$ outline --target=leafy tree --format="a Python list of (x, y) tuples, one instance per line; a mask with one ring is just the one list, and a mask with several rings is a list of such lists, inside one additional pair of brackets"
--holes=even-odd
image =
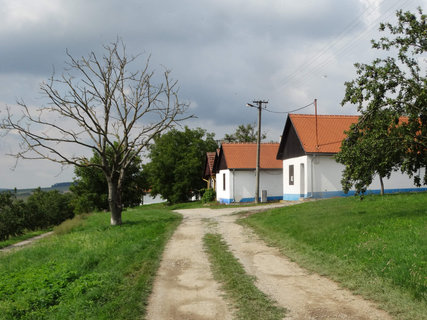
[(184, 131), (180, 131), (173, 129), (162, 135), (157, 136), (154, 140), (154, 144), (150, 146), (150, 151), (148, 156), (151, 161), (143, 167), (144, 172), (148, 175), (148, 179), (151, 189), (151, 194), (155, 195), (159, 194), (170, 203), (186, 202), (192, 196), (192, 192), (196, 192), (204, 186), (202, 178), (205, 157), (207, 152), (216, 150), (217, 145), (214, 139), (214, 134), (206, 133), (206, 130), (199, 128), (193, 130), (185, 127)]
[[(397, 170), (401, 160), (402, 146), (397, 138), (391, 137), (390, 133), (396, 131), (390, 129), (394, 128), (399, 125), (399, 117), (395, 113), (390, 110), (385, 109), (378, 112), (375, 118), (363, 121), (359, 121), (358, 125), (352, 125), (347, 133), (347, 139), (343, 141), (340, 152), (336, 156), (336, 160), (345, 165), (341, 182), (345, 193), (348, 193), (350, 189), (354, 186), (357, 194), (362, 195), (366, 192), (367, 188), (372, 182), (375, 175), (378, 175), (381, 186), (381, 195), (384, 195), (384, 187), (383, 178), (389, 178), (393, 170)], [(393, 123), (393, 127), (390, 127), (390, 123)]]
[[(118, 40), (105, 48), (104, 55), (100, 58), (93, 52), (86, 57), (76, 59), (67, 52), (69, 60), (65, 73), (58, 77), (53, 76), (41, 85), (42, 93), (50, 103), (35, 110), (23, 101), (18, 101), (16, 107), (7, 109), (7, 114), (0, 127), (21, 137), (20, 150), (13, 155), (18, 159), (45, 159), (65, 165), (96, 168), (103, 172), (108, 185), (108, 200), (111, 213), (111, 225), (121, 224), (123, 182), (126, 170), (132, 163), (135, 157), (150, 144), (154, 137), (178, 123), (191, 117), (186, 115), (188, 104), (179, 102), (178, 95), (177, 82), (170, 79), (170, 73), (167, 69), (160, 78), (149, 70), (149, 58), (138, 72), (131, 66), (137, 57), (128, 56), (123, 43)], [(88, 150), (99, 155), (101, 162), (95, 163), (83, 156), (76, 154), (76, 147)], [(113, 150), (111, 157), (107, 154), (109, 150)], [(159, 84), (155, 79), (161, 80)]]
[[(224, 141), (227, 142), (255, 142), (257, 141), (257, 137), (258, 131), (254, 128), (256, 127), (255, 123), (249, 123), (251, 124), (244, 125), (242, 124), (238, 126), (234, 134), (225, 134)], [(266, 138), (266, 136), (263, 132), (261, 135), (261, 140)]]
[(71, 219), (74, 215), (72, 206), (70, 196), (66, 194), (62, 194), (56, 190), (46, 192), (38, 188), (33, 193), (26, 201), (27, 211), (27, 215), (25, 221), (25, 228), (32, 230), (39, 228), (44, 228), (50, 226), (58, 225), (59, 224), (67, 219)]
[[(347, 166), (342, 181), (344, 190), (348, 190), (351, 185), (356, 183), (356, 188), (360, 191), (365, 190), (372, 180), (372, 175), (376, 173), (383, 177), (388, 176), (397, 164), (402, 171), (414, 177), (414, 183), (419, 186), (427, 183), (427, 171), (423, 177), (419, 177), (419, 169), (427, 167), (427, 74), (420, 66), (422, 55), (427, 49), (427, 28), (426, 17), (420, 7), (416, 13), (398, 11), (396, 15), (398, 19), (396, 26), (389, 23), (383, 23), (379, 26), (381, 32), (389, 31), (390, 38), (384, 37), (377, 41), (372, 40), (373, 48), (386, 51), (397, 56), (376, 59), (370, 64), (355, 63), (357, 74), (356, 79), (345, 83), (346, 90), (342, 105), (348, 102), (356, 104), (361, 116), (358, 123), (354, 125), (349, 135), (349, 139), (343, 145), (343, 151), (336, 157)], [(366, 158), (369, 149), (372, 154)], [(392, 146), (396, 148), (396, 152), (392, 150)], [(353, 150), (353, 157), (349, 154)]]
[[(73, 202), (76, 213), (89, 212), (96, 209), (99, 210), (108, 209), (108, 183), (102, 171), (95, 167), (82, 167), (76, 166), (74, 172), (76, 177), (73, 185), (69, 188), (75, 196)], [(141, 157), (135, 156), (131, 164), (126, 168), (124, 176), (123, 187), (122, 203), (124, 207), (132, 207), (140, 204), (145, 186), (145, 182), (142, 173)], [(101, 163), (102, 160), (98, 153), (94, 153), (90, 161), (93, 163)], [(107, 151), (108, 158), (113, 157), (113, 150), (109, 147)]]
[(25, 228), (25, 224), (24, 217), (26, 210), (24, 202), (16, 199), (16, 193), (6, 192), (0, 192), (0, 241), (8, 240), (9, 236), (14, 236), (22, 234)]

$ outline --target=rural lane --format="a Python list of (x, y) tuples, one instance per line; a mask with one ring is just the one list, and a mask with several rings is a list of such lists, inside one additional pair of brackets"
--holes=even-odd
[(269, 205), (264, 207), (213, 209), (209, 208), (177, 210), (183, 216), (183, 220), (167, 244), (153, 288), (153, 292), (150, 298), (147, 313), (147, 320), (162, 320), (183, 319), (190, 320), (233, 319), (232, 305), (224, 300), (220, 285), (215, 282), (211, 273), (208, 258), (203, 248), (203, 236), (208, 232), (219, 232), (229, 245), (232, 252), (244, 267), (247, 273), (256, 277), (256, 286), (289, 311), (284, 319), (392, 319), (387, 313), (376, 308), (373, 303), (351, 293), (325, 277), (309, 272), (292, 262), (275, 248), (268, 246), (250, 230), (234, 222), (240, 217), (234, 214), (240, 211), (260, 210), (277, 206), (291, 205), (295, 203)]

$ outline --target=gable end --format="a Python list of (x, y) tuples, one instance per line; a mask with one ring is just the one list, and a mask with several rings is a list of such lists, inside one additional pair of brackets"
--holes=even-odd
[(282, 136), (278, 152), (276, 159), (281, 160), (302, 156), (306, 155), (298, 136), (296, 131), (289, 116), (288, 116)]

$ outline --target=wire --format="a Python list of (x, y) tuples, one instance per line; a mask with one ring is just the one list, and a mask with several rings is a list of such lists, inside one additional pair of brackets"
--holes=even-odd
[(285, 111), (283, 112), (266, 109), (262, 109), (268, 112), (273, 113), (284, 114), (291, 113), (301, 110), (310, 106), (314, 104), (314, 102), (313, 102), (309, 104), (299, 108), (289, 111)]

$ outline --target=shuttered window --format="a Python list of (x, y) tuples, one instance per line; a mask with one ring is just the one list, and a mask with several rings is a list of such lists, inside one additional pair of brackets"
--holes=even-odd
[(289, 185), (294, 185), (294, 165), (289, 165)]

